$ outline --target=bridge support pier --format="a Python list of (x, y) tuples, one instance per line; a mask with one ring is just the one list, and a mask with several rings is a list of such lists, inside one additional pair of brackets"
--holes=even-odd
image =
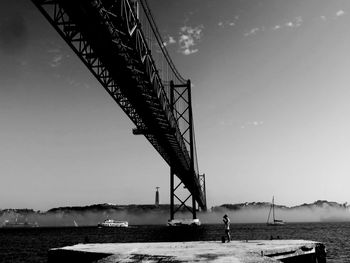
[[(173, 81), (170, 82), (170, 103), (171, 109), (178, 123), (181, 130), (181, 134), (184, 139), (187, 148), (190, 154), (190, 176), (196, 176), (195, 165), (194, 137), (193, 130), (193, 118), (192, 114), (191, 91), (191, 82), (189, 79), (185, 84), (175, 85)], [(175, 188), (174, 181), (175, 170), (171, 165), (170, 170), (170, 219), (173, 220), (176, 212), (184, 207), (192, 213), (193, 220), (197, 218), (196, 209), (197, 205), (196, 202), (196, 198), (191, 192), (188, 197), (184, 199), (180, 199), (178, 195), (174, 192), (179, 188), (179, 186), (184, 183), (180, 182)], [(180, 206), (175, 209), (174, 201), (175, 197), (180, 203)], [(192, 196), (192, 208), (185, 204)]]
[[(181, 210), (182, 212), (183, 208), (187, 209), (192, 215), (192, 218), (195, 219), (197, 218), (196, 209), (197, 206), (196, 201), (194, 196), (190, 193), (189, 194), (187, 198), (180, 198), (180, 197), (176, 192), (183, 184), (184, 183), (180, 181), (175, 187), (175, 173), (174, 169), (170, 166), (170, 220), (174, 220), (175, 218), (175, 213)], [(191, 197), (192, 199), (192, 207), (188, 206), (186, 203)], [(175, 205), (175, 199), (180, 202), (180, 205), (176, 206)]]

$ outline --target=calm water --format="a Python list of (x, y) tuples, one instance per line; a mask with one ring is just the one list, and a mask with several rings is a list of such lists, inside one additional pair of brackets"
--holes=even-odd
[[(180, 241), (219, 240), (223, 233), (223, 225), (203, 225), (199, 230), (182, 232), (165, 226), (154, 225), (156, 226), (132, 226), (128, 228), (122, 228), (100, 229), (96, 227), (58, 228), (7, 229), (0, 229), (0, 262), (47, 262), (47, 252), (50, 248), (59, 247), (86, 242), (94, 243), (121, 242), (147, 242)], [(271, 235), (275, 237), (278, 236), (283, 239), (303, 239), (319, 241), (324, 243), (327, 248), (327, 262), (336, 263), (350, 262), (350, 223), (298, 223), (290, 224), (280, 227), (268, 227), (264, 224), (237, 224), (231, 225), (231, 232), (233, 239), (240, 240), (269, 239)]]

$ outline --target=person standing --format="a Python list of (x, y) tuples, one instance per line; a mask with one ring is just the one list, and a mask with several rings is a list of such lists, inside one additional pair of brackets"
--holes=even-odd
[(230, 242), (231, 241), (230, 232), (230, 220), (228, 216), (227, 215), (226, 213), (223, 217), (223, 221), (225, 226), (225, 233), (227, 240), (227, 242)]

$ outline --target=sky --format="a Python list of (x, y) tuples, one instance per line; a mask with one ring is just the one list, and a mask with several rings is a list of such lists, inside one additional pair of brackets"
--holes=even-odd
[[(350, 2), (346, 0), (169, 0), (148, 0), (170, 55), (181, 74), (193, 83), (192, 95), (198, 158), (200, 172), (206, 174), (206, 182), (208, 207), (221, 204), (271, 200), (274, 194), (276, 204), (293, 205), (325, 199), (342, 203), (350, 201), (348, 186), (350, 182), (350, 123), (348, 119), (350, 92)], [(132, 123), (29, 0), (1, 0), (0, 6), (0, 208), (29, 208), (45, 210), (53, 207), (83, 205), (98, 203), (133, 204), (154, 204), (156, 186), (160, 187), (160, 203), (169, 203), (169, 167), (144, 137), (132, 135)]]

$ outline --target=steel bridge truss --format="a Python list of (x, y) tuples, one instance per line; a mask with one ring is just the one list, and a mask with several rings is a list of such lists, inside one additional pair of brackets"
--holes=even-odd
[[(169, 165), (173, 174), (177, 176), (190, 192), (192, 196), (194, 209), (196, 201), (202, 209), (206, 209), (205, 189), (203, 182), (195, 171), (194, 162), (194, 150), (190, 83), (172, 83), (170, 95), (166, 90), (162, 81), (142, 30), (142, 26), (138, 19), (138, 2), (129, 0), (31, 0), (77, 55), (115, 101), (127, 115), (135, 125), (134, 134), (143, 134)], [(188, 119), (184, 117), (185, 113), (177, 111), (175, 106), (183, 97), (176, 89), (184, 86), (188, 95), (188, 108), (186, 112)], [(188, 122), (188, 129), (181, 131), (178, 122)]]
[[(185, 142), (186, 146), (190, 153), (191, 160), (190, 168), (194, 175), (194, 152), (193, 129), (192, 107), (191, 102), (191, 82), (188, 80), (186, 84), (179, 84), (175, 85), (173, 81), (170, 82), (170, 101), (171, 109), (175, 117), (177, 122), (181, 128), (181, 135)], [(175, 216), (175, 213), (179, 211), (183, 208), (185, 208), (191, 212), (194, 219), (196, 218), (196, 204), (194, 196), (190, 192), (187, 198), (180, 198), (176, 192), (183, 183), (181, 180), (175, 187), (175, 179), (174, 175), (177, 173), (170, 167), (170, 219), (173, 220)], [(177, 199), (181, 204), (175, 209), (174, 203), (174, 199)], [(192, 206), (187, 205), (186, 203), (192, 196)]]

